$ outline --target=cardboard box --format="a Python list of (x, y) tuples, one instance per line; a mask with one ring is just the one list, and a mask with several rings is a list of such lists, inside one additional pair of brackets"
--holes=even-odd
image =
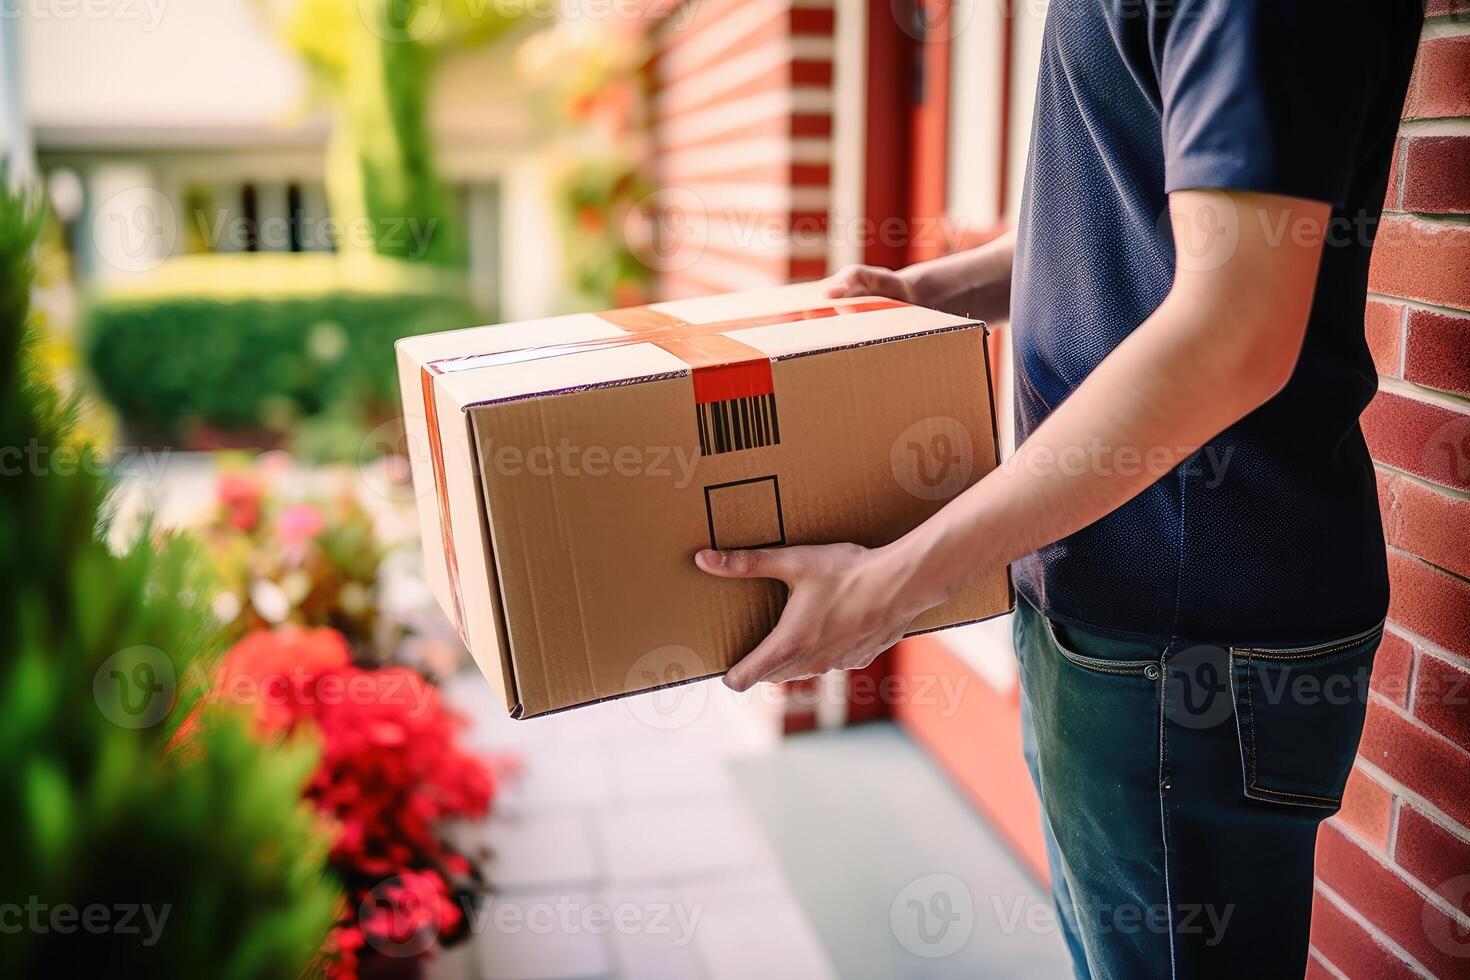
[[(983, 323), (882, 299), (827, 300), (809, 284), (406, 338), (397, 344), (402, 396), (431, 588), (511, 715), (522, 718), (724, 672), (771, 630), (781, 609), (784, 586), (773, 580), (720, 580), (699, 571), (692, 560), (696, 550), (852, 541), (874, 547), (898, 538), (997, 465)], [(916, 633), (1006, 613), (1013, 603), (1007, 574), (1000, 571), (919, 618)]]

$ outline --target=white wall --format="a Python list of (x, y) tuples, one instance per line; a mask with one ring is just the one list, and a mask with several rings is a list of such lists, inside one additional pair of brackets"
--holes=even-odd
[(546, 159), (528, 156), (507, 169), (502, 187), (501, 315), (507, 321), (537, 318), (562, 311), (565, 286), (559, 229), (556, 224), (552, 182), (555, 166)]
[[(980, 230), (1003, 218), (1014, 221), (1018, 209), (1029, 148), (1041, 39), (1048, 0), (955, 0), (951, 54), (948, 196), (948, 214)], [(1006, 203), (1004, 215), (998, 211), (997, 190), (1000, 173), (999, 127), (1003, 93), (1003, 9), (1012, 7), (1012, 67), (1009, 100), (1009, 144), (1006, 153)]]
[[(143, 143), (167, 130), (195, 130), (207, 143), (209, 132), (272, 130), (300, 125), (309, 106), (309, 78), (299, 59), (274, 36), (254, 0), (56, 0), (51, 3), (10, 0), (25, 13), (21, 23), (23, 86), (32, 126), (123, 133), (136, 128)], [(512, 54), (518, 35), (446, 58), (436, 77), (430, 106), (432, 124), (446, 141), (501, 153), (530, 139), (534, 120), (518, 87)], [(86, 17), (82, 10), (113, 10), (114, 16)], [(74, 16), (61, 16), (59, 11), (74, 8)]]
[(832, 211), (829, 240), (828, 269), (833, 272), (848, 264), (860, 263), (863, 259), (863, 236), (854, 233), (865, 216), (866, 149), (867, 21), (866, 0), (835, 0), (833, 83), (831, 199)]
[(1047, 0), (1022, 0), (1015, 4), (1014, 33), (1013, 37), (1009, 167), (1008, 172), (1007, 217), (1014, 222), (1019, 208), (1029, 150), (1040, 58), (1041, 43)]
[(93, 0), (89, 3), (20, 3), (24, 88), (33, 126), (261, 126), (275, 123), (299, 107), (306, 89), (300, 64), (272, 38), (250, 0)]
[(33, 162), (33, 149), (22, 100), (22, 87), (19, 53), (18, 23), (12, 18), (0, 18), (0, 161), (9, 162), (9, 179), (17, 184), (29, 177)]
[(985, 229), (998, 221), (999, 135), (1003, 83), (1003, 7), (1010, 0), (955, 0), (951, 57), (948, 181), (948, 214), (974, 229)]

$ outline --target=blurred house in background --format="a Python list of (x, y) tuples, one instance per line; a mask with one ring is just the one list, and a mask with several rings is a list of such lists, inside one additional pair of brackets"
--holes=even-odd
[[(597, 21), (600, 36), (643, 34), (647, 45), (646, 169), (660, 192), (657, 240), (644, 255), (659, 274), (658, 293), (671, 297), (820, 277), (851, 260), (898, 264), (983, 240), (1018, 204), (1032, 91), (1009, 80), (1033, 69), (1042, 13), (992, 2), (869, 4), (847, 0), (708, 0), (680, 5), (666, 0), (630, 0), (617, 4), (558, 4), (563, 22)], [(165, 255), (205, 251), (314, 251), (331, 247), (319, 228), (329, 212), (324, 182), (330, 120), (311, 106), (310, 78), (297, 57), (283, 47), (252, 0), (198, 0), (152, 20), (142, 4), (135, 18), (31, 17), (18, 34), (21, 90), (40, 165), (68, 225), (135, 217), (103, 214), (109, 199), (141, 187), (156, 189), (169, 205), (147, 247)], [(550, 8), (492, 44), (448, 55), (436, 73), (428, 106), (439, 171), (451, 187), (467, 240), (471, 285), (478, 304), (511, 319), (556, 309), (556, 239), (545, 126), (516, 71), (516, 50), (528, 35), (551, 24)], [(106, 278), (137, 264), (135, 257), (96, 253), (121, 247), (117, 236), (96, 236), (99, 249), (76, 249), (80, 274)]]
[[(201, 252), (305, 252), (331, 250), (325, 175), (330, 120), (311, 104), (310, 79), (299, 58), (279, 43), (252, 0), (195, 0), (171, 5), (152, 23), (146, 5), (137, 5), (135, 17), (31, 17), (18, 24), (19, 64), (7, 57), (7, 71), (18, 76), (24, 104), (40, 166), (58, 214), (66, 223), (82, 280), (123, 276), (150, 263), (127, 253), (127, 235), (94, 234), (93, 222), (146, 222), (132, 205), (151, 198), (139, 189), (157, 191), (156, 228), (132, 227), (134, 245), (154, 257)], [(465, 232), (472, 296), (481, 309), (513, 316), (536, 315), (551, 303), (555, 240), (547, 210), (544, 168), (538, 165), (537, 129), (515, 73), (514, 52), (525, 30), (471, 50), (449, 55), (434, 76), (429, 122), (438, 150), (437, 167), (452, 191), (456, 216)], [(515, 222), (518, 249), (502, 250), (508, 219)], [(16, 44), (15, 21), (5, 20), (7, 42)], [(522, 202), (508, 215), (502, 217), (502, 201)], [(516, 254), (533, 259), (518, 268)]]

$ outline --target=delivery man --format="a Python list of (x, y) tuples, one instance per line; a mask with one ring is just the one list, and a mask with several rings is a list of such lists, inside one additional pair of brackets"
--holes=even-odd
[(918, 613), (1008, 562), (1020, 597), (1014, 621), (1032, 763), (1043, 806), (1056, 900), (1078, 977), (1301, 977), (1306, 966), (1316, 826), (1337, 809), (1363, 724), (1367, 674), (1381, 635), (1389, 591), (1373, 469), (1357, 420), (1377, 382), (1362, 330), (1369, 260), (1423, 14), (1418, 0), (1337, 3), (1303, 0), (1051, 0), (1045, 28), (1026, 186), (1014, 237), (899, 271), (850, 266), (831, 281), (830, 296), (883, 295), (991, 321), (1010, 319), (1014, 333), (1018, 448), (1013, 457), (904, 538), (875, 550), (851, 544), (698, 554), (697, 565), (714, 576), (779, 578), (790, 592), (776, 628), (726, 676), (734, 690), (865, 665), (896, 640)]

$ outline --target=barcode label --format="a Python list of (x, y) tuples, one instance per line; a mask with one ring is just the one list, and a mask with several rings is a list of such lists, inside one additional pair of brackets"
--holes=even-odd
[(774, 445), (780, 442), (776, 403), (774, 392), (759, 395), (696, 404), (700, 451), (703, 456)]

